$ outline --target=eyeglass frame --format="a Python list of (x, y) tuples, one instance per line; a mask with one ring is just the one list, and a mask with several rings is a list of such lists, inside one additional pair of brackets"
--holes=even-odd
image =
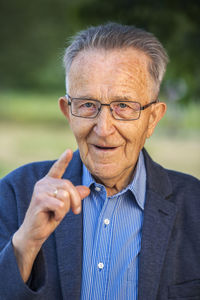
[[(70, 95), (66, 93), (65, 97), (67, 98), (68, 104), (71, 108), (70, 110), (72, 115), (76, 117), (88, 119), (94, 119), (98, 116), (101, 111), (102, 106), (106, 106), (110, 108), (110, 111), (112, 116), (115, 120), (124, 121), (131, 121), (140, 119), (141, 111), (144, 110), (149, 107), (153, 104), (159, 103), (159, 99), (154, 100), (147, 104), (143, 106), (142, 106), (140, 102), (134, 101), (130, 101), (126, 100), (118, 101), (118, 100), (110, 102), (109, 104), (105, 103), (101, 103), (100, 101), (96, 99), (84, 98), (85, 99), (81, 98), (71, 97)], [(114, 110), (109, 106), (114, 102), (119, 102), (126, 103), (128, 102), (140, 104), (138, 105), (140, 106), (138, 118), (130, 119), (119, 119), (115, 118), (112, 112)], [(78, 116), (72, 113), (72, 107), (71, 105), (73, 100), (85, 100), (94, 101), (100, 103), (100, 106), (98, 110), (96, 115), (92, 117), (88, 117)]]

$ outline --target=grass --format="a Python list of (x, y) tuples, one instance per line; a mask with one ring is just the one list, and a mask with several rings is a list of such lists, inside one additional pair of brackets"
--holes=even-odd
[(67, 148), (76, 149), (76, 142), (74, 138), (72, 133), (66, 125), (62, 127), (60, 126), (55, 127), (46, 125), (44, 126), (29, 124), (25, 126), (22, 124), (16, 124), (4, 122), (0, 123), (1, 130), (0, 137), (2, 146), (0, 149), (0, 177), (21, 165), (33, 161), (54, 159), (58, 158), (63, 151)]
[(200, 139), (196, 136), (193, 135), (192, 137), (188, 136), (184, 138), (176, 136), (162, 136), (155, 134), (146, 144), (146, 148), (151, 155), (154, 160), (159, 163), (167, 169), (171, 169), (190, 174), (200, 179)]
[[(58, 95), (52, 95), (31, 94), (22, 92), (18, 93), (0, 93), (0, 138), (1, 142), (0, 153), (0, 178), (20, 165), (33, 161), (51, 159), (55, 159), (67, 148), (71, 148), (75, 150), (77, 146), (74, 138), (65, 119), (60, 112), (57, 103)], [(185, 109), (181, 109), (174, 105), (169, 108), (169, 112), (160, 123), (153, 136), (146, 142), (146, 148), (155, 160), (168, 168), (177, 170), (188, 173), (200, 178), (200, 138), (199, 133), (200, 125), (199, 110), (200, 106), (192, 104)]]
[(43, 124), (57, 123), (63, 123), (63, 118), (59, 111), (58, 106), (58, 99), (60, 95), (50, 95), (33, 93), (23, 92), (0, 92), (0, 108), (1, 106), (0, 114), (0, 118), (1, 122), (4, 121), (8, 121), (22, 123), (34, 123), (45, 125)]

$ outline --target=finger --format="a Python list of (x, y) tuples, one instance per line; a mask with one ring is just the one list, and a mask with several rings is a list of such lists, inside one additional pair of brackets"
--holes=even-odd
[(53, 165), (49, 171), (47, 175), (47, 176), (60, 179), (63, 175), (68, 165), (72, 158), (73, 154), (72, 150), (68, 149), (67, 149)]
[(76, 188), (70, 181), (66, 180), (65, 181), (65, 186), (66, 184), (65, 190), (69, 193), (71, 206), (72, 211), (76, 214), (80, 213), (81, 211), (81, 198), (77, 189)]
[[(75, 187), (70, 181), (66, 180), (62, 180), (62, 188), (60, 188), (56, 189), (56, 196), (53, 192), (53, 189), (49, 194), (50, 197), (56, 197), (54, 198), (61, 200), (64, 204), (68, 203), (66, 204), (70, 203), (70, 206), (73, 212), (77, 214), (80, 213), (81, 209), (81, 198), (78, 191)], [(55, 189), (54, 190), (55, 192)]]
[(55, 220), (55, 221), (60, 222), (66, 214), (70, 209), (70, 198), (69, 193), (67, 197), (65, 193), (65, 197), (66, 196), (64, 200), (63, 199), (61, 200), (51, 197), (48, 198), (48, 204), (47, 202), (43, 209), (43, 210), (50, 213), (51, 214), (53, 213), (52, 217), (53, 216)]
[(81, 200), (90, 194), (90, 190), (88, 187), (84, 186), (78, 186), (74, 187), (71, 183), (72, 182), (66, 182), (65, 185), (65, 189), (66, 187), (66, 183), (68, 186), (67, 190), (61, 189), (58, 190), (58, 193), (56, 197), (57, 198), (65, 202), (70, 198), (70, 205), (72, 210), (75, 214), (79, 214), (81, 211)]
[[(79, 199), (82, 200), (89, 195), (90, 191), (90, 189), (88, 187), (84, 186), (76, 186), (76, 191), (77, 191), (79, 195)], [(81, 211), (81, 200), (78, 204), (78, 207), (76, 202), (75, 206), (72, 199), (71, 208), (72, 206), (72, 212), (73, 210), (74, 214), (79, 214)]]
[(84, 186), (77, 186), (75, 187), (70, 181), (66, 180), (62, 180), (62, 188), (61, 186), (57, 189), (57, 193), (56, 198), (57, 198), (65, 202), (66, 200), (66, 199), (70, 198), (70, 205), (72, 210), (75, 214), (79, 214), (81, 211), (81, 200), (90, 194), (90, 190), (88, 187)]
[(63, 189), (58, 189), (57, 192), (56, 196), (55, 194), (52, 196), (62, 201), (65, 201), (65, 199), (70, 199), (69, 192)]
[(86, 197), (90, 194), (90, 189), (88, 187), (84, 186), (80, 185), (82, 186), (76, 186), (76, 188), (81, 198), (82, 199)]
[[(81, 211), (81, 199), (79, 194), (78, 191), (74, 192), (71, 188), (69, 192), (65, 190), (62, 190), (60, 189), (57, 194), (56, 198), (63, 202), (64, 205), (63, 208), (66, 212), (64, 213), (67, 213), (71, 207), (72, 211), (76, 214), (79, 214)], [(66, 209), (67, 207), (67, 211)]]
[[(49, 214), (49, 216), (53, 217), (56, 222), (61, 221), (62, 217), (63, 219), (64, 213), (63, 215), (63, 210), (66, 205), (64, 202), (59, 200), (59, 199), (52, 197), (47, 197), (43, 202), (41, 206), (37, 207), (36, 214), (43, 212), (45, 212)], [(70, 203), (68, 200), (69, 205), (68, 205), (70, 208)]]

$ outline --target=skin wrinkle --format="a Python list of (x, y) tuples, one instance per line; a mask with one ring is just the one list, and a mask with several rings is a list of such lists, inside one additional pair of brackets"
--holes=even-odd
[[(143, 52), (136, 50), (131, 49), (127, 49), (128, 55), (129, 51), (137, 53), (140, 52), (139, 58), (130, 61), (129, 55), (121, 62), (118, 63), (118, 69), (113, 71), (111, 66), (115, 61), (116, 57), (123, 54), (125, 50), (112, 50), (112, 54), (113, 58), (109, 61), (106, 59), (110, 56), (111, 50), (103, 51), (101, 49), (95, 50), (96, 54), (96, 64), (93, 68), (93, 74), (97, 74), (98, 69), (98, 65), (102, 63), (104, 67), (102, 71), (106, 73), (109, 72), (110, 74), (110, 85), (112, 88), (113, 82), (112, 83), (113, 74), (116, 78), (116, 73), (124, 72), (128, 77), (125, 81), (119, 74), (118, 79), (120, 86), (121, 91), (121, 95), (127, 94), (127, 87), (132, 88), (131, 82), (135, 81), (139, 88), (140, 92), (133, 91), (128, 98), (129, 100), (138, 101), (144, 100), (145, 104), (148, 103), (148, 99), (143, 98), (145, 97), (146, 88), (150, 89), (149, 90), (149, 95), (153, 94), (152, 85), (152, 79), (147, 76), (149, 59)], [(85, 65), (84, 66), (86, 72), (90, 75), (90, 65), (86, 63), (87, 59), (87, 55), (90, 53), (94, 53), (94, 50), (86, 50), (79, 53), (75, 59), (72, 64), (73, 68), (81, 70), (81, 66)], [(97, 100), (103, 101), (103, 103), (108, 103), (111, 97), (108, 95), (101, 100), (100, 96), (103, 92), (95, 90), (99, 97), (96, 97)], [(74, 86), (73, 97), (80, 97), (83, 96), (76, 93), (79, 92), (78, 87)], [(94, 76), (85, 78), (85, 86), (90, 82), (90, 80), (95, 81), (95, 77)], [(76, 74), (73, 74), (73, 80), (77, 81), (80, 75), (80, 72), (76, 72)], [(89, 95), (84, 93), (84, 96), (88, 96), (88, 98), (94, 98)], [(142, 96), (143, 99), (138, 99), (139, 95)], [(98, 54), (103, 54), (100, 58)], [(71, 71), (69, 74), (69, 82), (70, 78)], [(143, 96), (141, 93), (144, 89)], [(126, 63), (126, 67), (124, 67), (124, 63)], [(135, 92), (135, 95), (132, 93)], [(114, 74), (111, 73), (114, 72)]]
[[(147, 137), (151, 136), (156, 125), (159, 120), (165, 112), (165, 105), (161, 103), (152, 106), (141, 112), (140, 120), (128, 121), (120, 121), (113, 118), (108, 107), (103, 107), (99, 115), (94, 119), (85, 119), (72, 116), (68, 109), (65, 98), (60, 98), (60, 108), (67, 118), (77, 141), (82, 161), (97, 180), (105, 185), (108, 195), (113, 195), (125, 187), (130, 181), (132, 177), (139, 153), (143, 147)], [(153, 100), (153, 83), (147, 68), (149, 59), (142, 52), (131, 49), (121, 51), (117, 50), (107, 51), (85, 51), (79, 54), (72, 63), (69, 75), (68, 92), (71, 97), (78, 97), (82, 96), (100, 100), (103, 103), (109, 103), (117, 98), (126, 96), (130, 100), (136, 100), (143, 105)], [(95, 145), (111, 147), (116, 146), (114, 151), (106, 151), (98, 150)]]

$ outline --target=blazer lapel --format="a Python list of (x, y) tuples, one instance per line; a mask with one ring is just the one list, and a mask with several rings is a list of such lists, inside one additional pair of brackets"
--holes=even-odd
[[(171, 202), (166, 199), (170, 197), (172, 191), (171, 184), (164, 169), (152, 162), (145, 150), (143, 150), (147, 174), (147, 188), (142, 237), (142, 242), (140, 256), (138, 290), (138, 300), (155, 300), (159, 285), (159, 280), (166, 251), (176, 214), (176, 206)], [(60, 276), (60, 280), (63, 299), (80, 299), (82, 268), (82, 214), (76, 216), (71, 212), (69, 212), (55, 231), (55, 237), (56, 241), (58, 265)], [(82, 184), (82, 167), (79, 152), (75, 152), (73, 159), (70, 163), (64, 176), (63, 177), (70, 180), (75, 185)]]
[(163, 168), (153, 162), (144, 150), (147, 175), (147, 184), (146, 201), (144, 211), (144, 218), (142, 234), (142, 240), (139, 264), (138, 298), (138, 300), (155, 300), (159, 285), (160, 276), (170, 236), (176, 216), (176, 208), (175, 204), (169, 201), (172, 192), (172, 188), (166, 172)]
[(63, 220), (55, 232), (57, 252), (57, 257), (58, 265), (60, 276), (60, 282), (63, 299), (80, 299), (81, 284), (82, 266), (82, 215), (74, 216), (73, 213), (69, 213)]
[[(60, 277), (60, 281), (63, 299), (80, 299), (81, 286), (82, 268), (82, 213), (78, 215), (74, 215), (71, 210), (65, 217), (57, 228), (54, 233), (55, 234), (57, 253), (58, 266)], [(75, 185), (79, 185), (82, 184), (82, 166), (79, 154), (78, 152), (75, 152), (72, 160), (69, 165), (65, 174), (64, 174), (63, 178), (68, 179)]]

